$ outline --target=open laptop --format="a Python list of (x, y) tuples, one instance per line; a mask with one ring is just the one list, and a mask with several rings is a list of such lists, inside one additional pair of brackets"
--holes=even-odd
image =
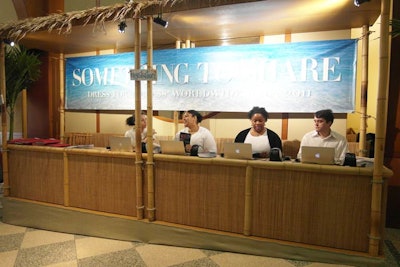
[(302, 146), (301, 151), (301, 162), (306, 163), (323, 164), (327, 165), (331, 165), (335, 164), (335, 148), (331, 147), (306, 146)]
[(188, 154), (185, 152), (184, 142), (183, 141), (171, 140), (160, 140), (160, 145), (161, 153), (163, 154), (180, 155), (184, 155)]
[(112, 151), (127, 152), (133, 152), (133, 147), (131, 143), (131, 139), (130, 137), (116, 136), (110, 136), (109, 139), (110, 150)]
[(248, 143), (225, 143), (223, 147), (224, 147), (224, 156), (225, 158), (234, 159), (253, 159), (252, 152), (252, 145)]

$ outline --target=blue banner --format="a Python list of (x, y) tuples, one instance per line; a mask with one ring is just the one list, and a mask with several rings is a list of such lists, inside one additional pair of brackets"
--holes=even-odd
[[(246, 45), (157, 50), (153, 51), (153, 63), (157, 73), (157, 80), (153, 82), (153, 110), (182, 110), (195, 109), (201, 111), (219, 111), (246, 112), (254, 106), (263, 106), (270, 112), (314, 112), (321, 109), (329, 108), (338, 113), (346, 113), (354, 111), (356, 60), (356, 40), (334, 40), (328, 41), (257, 45)], [(80, 110), (135, 110), (135, 81), (130, 81), (130, 69), (134, 69), (134, 53), (117, 54), (71, 58), (66, 59), (66, 85), (65, 108)], [(147, 88), (146, 81), (142, 81), (142, 110), (146, 105)], [(142, 69), (146, 68), (147, 55), (142, 51), (141, 58)]]

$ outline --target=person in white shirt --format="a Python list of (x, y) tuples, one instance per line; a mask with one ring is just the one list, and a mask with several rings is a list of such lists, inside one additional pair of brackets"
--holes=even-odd
[(334, 116), (332, 110), (328, 109), (317, 111), (314, 115), (314, 124), (315, 130), (307, 133), (303, 136), (297, 157), (301, 162), (302, 152), (302, 146), (310, 146), (331, 147), (335, 147), (335, 163), (342, 165), (344, 161), (346, 153), (349, 152), (348, 145), (346, 138), (340, 134), (330, 129), (334, 120)]
[(208, 152), (217, 153), (217, 148), (215, 140), (213, 136), (209, 130), (199, 125), (202, 120), (202, 115), (198, 112), (194, 110), (189, 110), (184, 113), (182, 117), (185, 128), (180, 131), (176, 133), (175, 140), (180, 140), (181, 133), (186, 133), (190, 134), (190, 143), (186, 144), (185, 148), (186, 152), (190, 152), (192, 147), (197, 144), (198, 148), (198, 152)]
[[(125, 132), (124, 136), (126, 137), (130, 137), (131, 139), (131, 143), (135, 151), (136, 141), (135, 116), (131, 116), (126, 119), (126, 124), (131, 127), (130, 129)], [(142, 152), (146, 153), (147, 151), (146, 147), (147, 141), (147, 115), (143, 113), (141, 115), (141, 123), (140, 127), (141, 131), (141, 137), (142, 148)], [(156, 133), (153, 129), (153, 152), (155, 153), (159, 153), (160, 147), (156, 137)]]

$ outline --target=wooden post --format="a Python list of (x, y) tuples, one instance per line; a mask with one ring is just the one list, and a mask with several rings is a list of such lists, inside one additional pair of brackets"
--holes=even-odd
[(360, 120), (359, 143), (359, 155), (364, 157), (367, 156), (366, 132), (367, 122), (367, 111), (368, 89), (368, 71), (369, 37), (369, 29), (368, 25), (364, 25), (362, 29), (363, 29), (362, 37), (362, 60), (361, 95), (361, 99), (360, 108), (361, 116)]
[(7, 100), (6, 91), (6, 84), (5, 61), (5, 46), (4, 41), (0, 40), (1, 44), (0, 59), (0, 67), (1, 65), (0, 77), (1, 85), (0, 83), (1, 94), (0, 92), (1, 102), (1, 109), (2, 131), (2, 156), (3, 188), (3, 194), (5, 197), (9, 196), (10, 189), (9, 185), (8, 166), (8, 162), (7, 139), (7, 130), (8, 132), (7, 123), (7, 115), (6, 98)]
[[(141, 139), (141, 101), (141, 81), (136, 79), (135, 84), (135, 118), (136, 124), (135, 131), (136, 137), (135, 154), (136, 176), (136, 187), (137, 201), (136, 199), (137, 217), (139, 220), (144, 218), (143, 189), (143, 176), (142, 170), (143, 162), (142, 158)], [(135, 69), (138, 70), (140, 69), (141, 43), (141, 23), (140, 18), (134, 18), (135, 30)]]
[(389, 77), (389, 51), (390, 47), (389, 24), (390, 0), (382, 0), (381, 5), (381, 18), (380, 31), (381, 35), (379, 40), (380, 44), (379, 57), (379, 79), (377, 99), (377, 109), (375, 147), (375, 151), (374, 166), (372, 184), (371, 215), (371, 227), (369, 237), (369, 254), (372, 256), (377, 256), (381, 254), (383, 245), (382, 236), (384, 225), (384, 216), (385, 212), (382, 208), (382, 199), (384, 195), (383, 165), (387, 118)]
[[(146, 162), (147, 166), (148, 198), (147, 208), (149, 221), (155, 221), (155, 208), (154, 179), (154, 170), (153, 147), (153, 112), (152, 93), (152, 89), (153, 81), (147, 81), (147, 145), (147, 160)], [(148, 16), (147, 19), (147, 69), (152, 71), (153, 67), (153, 20), (152, 16)]]
[(59, 78), (60, 96), (60, 102), (59, 106), (60, 118), (60, 140), (62, 140), (64, 144), (66, 140), (65, 133), (65, 111), (64, 107), (65, 99), (64, 101), (65, 82), (64, 84), (65, 79), (64, 74), (65, 76), (64, 67), (64, 54), (60, 52), (59, 57), (59, 72), (60, 80)]

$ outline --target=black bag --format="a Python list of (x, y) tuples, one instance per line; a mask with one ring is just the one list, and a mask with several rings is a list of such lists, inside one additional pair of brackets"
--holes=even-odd
[(198, 153), (199, 145), (193, 145), (191, 148), (190, 152), (190, 156), (198, 156)]
[(355, 153), (346, 153), (345, 156), (345, 158), (343, 166), (349, 166), (356, 167), (357, 163), (356, 165), (356, 157)]
[(282, 161), (282, 154), (281, 149), (277, 148), (272, 148), (269, 155), (270, 161)]

